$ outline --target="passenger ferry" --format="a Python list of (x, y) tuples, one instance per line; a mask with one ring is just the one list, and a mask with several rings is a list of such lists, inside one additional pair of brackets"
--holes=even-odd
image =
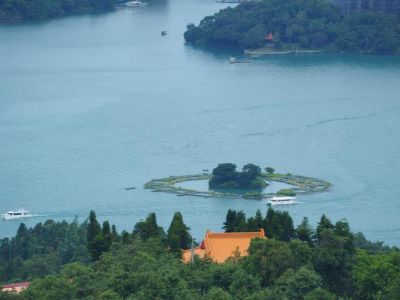
[(1, 218), (4, 219), (8, 220), (9, 219), (16, 219), (30, 217), (34, 216), (28, 211), (23, 209), (22, 209), (18, 209), (20, 210), (13, 211), (9, 211), (1, 215)]
[(297, 204), (296, 197), (284, 196), (275, 196), (268, 199), (267, 202), (268, 205), (288, 205)]

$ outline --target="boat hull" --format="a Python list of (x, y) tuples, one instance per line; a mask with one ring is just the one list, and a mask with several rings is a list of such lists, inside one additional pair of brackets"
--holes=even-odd
[(2, 215), (1, 218), (2, 219), (6, 220), (19, 219), (33, 217), (33, 215), (17, 216), (10, 216)]
[(294, 205), (298, 203), (299, 202), (294, 202), (278, 203), (270, 201), (267, 201), (267, 204), (270, 205), (274, 206), (279, 205)]

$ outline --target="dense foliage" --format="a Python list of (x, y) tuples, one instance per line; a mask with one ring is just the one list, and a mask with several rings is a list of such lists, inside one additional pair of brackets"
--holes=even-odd
[(87, 251), (86, 238), (86, 224), (79, 224), (76, 220), (71, 223), (48, 220), (44, 223), (39, 223), (34, 227), (29, 229), (23, 224), (20, 225), (15, 237), (11, 238), (4, 238), (0, 240), (0, 281), (5, 282), (11, 280), (25, 280), (36, 277), (56, 273), (61, 269), (62, 265), (73, 262), (81, 262), (86, 263), (91, 261)]
[[(370, 243), (360, 234), (351, 233), (348, 223), (342, 219), (333, 224), (326, 216), (322, 216), (315, 231), (309, 224), (306, 217), (296, 229), (288, 213), (269, 209), (265, 218), (259, 210), (255, 216), (247, 218), (242, 211), (228, 211), (224, 227), (226, 231), (258, 230), (263, 227), (269, 239), (253, 239), (247, 257), (233, 257), (223, 264), (217, 264), (207, 259), (201, 260), (196, 258), (193, 264), (183, 264), (176, 252), (178, 244), (188, 248), (191, 237), (180, 213), (175, 214), (167, 233), (157, 224), (155, 213), (151, 214), (143, 221), (137, 223), (132, 233), (124, 232), (116, 235), (109, 248), (91, 262), (84, 261), (67, 264), (59, 273), (35, 279), (27, 290), (18, 295), (0, 294), (0, 299), (182, 299), (245, 299), (249, 300), (268, 299), (331, 300), (339, 298), (346, 299), (398, 299), (400, 282), (400, 253), (398, 249), (384, 246), (380, 243)], [(67, 226), (76, 226), (87, 229), (80, 235), (87, 239), (88, 253), (94, 250), (89, 242), (98, 239), (93, 237), (113, 235), (113, 230), (109, 231), (107, 223), (98, 224), (95, 213), (91, 212), (88, 222), (79, 226), (75, 222)], [(68, 231), (60, 231), (59, 239), (64, 241)], [(29, 229), (27, 236), (34, 237), (33, 229)], [(50, 245), (54, 239), (49, 239)]]
[(231, 163), (224, 163), (219, 165), (213, 169), (212, 176), (209, 182), (209, 187), (212, 189), (261, 189), (268, 185), (261, 176), (261, 168), (253, 164), (248, 164), (242, 167), (242, 172), (238, 172), (236, 169), (236, 165)]
[(115, 0), (0, 0), (0, 21), (36, 20), (41, 20), (50, 18), (70, 15), (74, 14), (91, 13), (95, 13), (113, 10), (115, 5)]
[(267, 46), (274, 50), (289, 49), (323, 49), (334, 52), (342, 51), (347, 52), (381, 54), (398, 54), (400, 50), (400, 23), (397, 17), (379, 13), (367, 12), (342, 16), (338, 8), (324, 0), (290, 0), (286, 1), (274, 0), (263, 0), (259, 1), (246, 1), (233, 8), (229, 7), (224, 9), (212, 16), (205, 17), (198, 26), (190, 23), (184, 35), (186, 42), (213, 45), (221, 45), (252, 49)]

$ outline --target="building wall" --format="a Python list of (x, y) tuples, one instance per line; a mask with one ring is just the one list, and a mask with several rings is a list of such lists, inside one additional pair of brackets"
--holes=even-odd
[(19, 293), (26, 289), (26, 287), (22, 287), (18, 286), (19, 287), (7, 288), (2, 288), (2, 292), (10, 292)]

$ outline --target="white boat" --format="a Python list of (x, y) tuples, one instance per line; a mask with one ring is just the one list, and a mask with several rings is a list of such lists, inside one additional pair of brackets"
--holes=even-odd
[(284, 196), (275, 196), (268, 199), (267, 202), (268, 205), (288, 205), (297, 204), (296, 197)]
[(145, 6), (149, 3), (146, 3), (136, 0), (132, 1), (129, 1), (125, 3), (126, 7), (140, 7)]
[(13, 211), (9, 211), (1, 215), (1, 218), (4, 219), (8, 220), (11, 219), (17, 219), (21, 218), (32, 217), (33, 215), (28, 211), (24, 209), (18, 209), (20, 210)]

